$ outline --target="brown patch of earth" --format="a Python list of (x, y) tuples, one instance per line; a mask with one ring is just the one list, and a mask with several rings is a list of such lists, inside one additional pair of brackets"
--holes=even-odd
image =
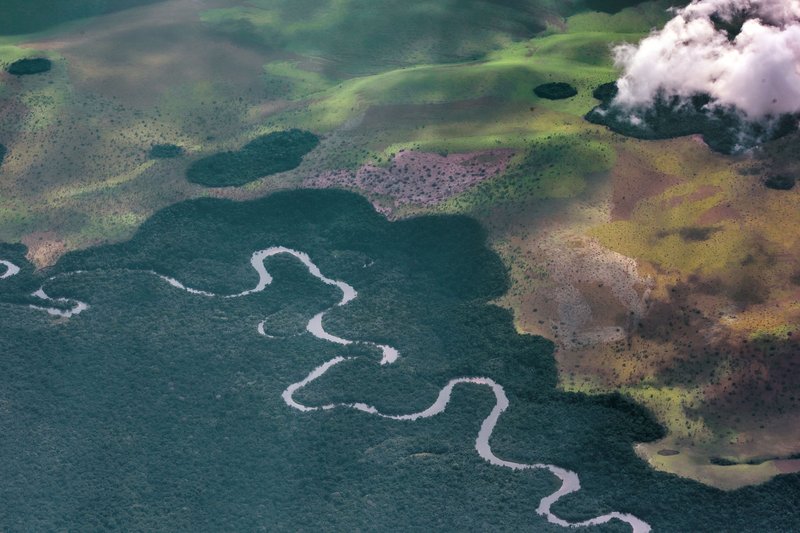
[(735, 209), (727, 205), (719, 205), (714, 207), (713, 207), (701, 214), (697, 219), (697, 224), (705, 226), (716, 224), (726, 220), (738, 220), (742, 215)]
[(656, 171), (646, 159), (646, 157), (628, 150), (620, 149), (618, 153), (618, 159), (611, 176), (613, 185), (611, 216), (612, 221), (629, 219), (638, 203), (648, 198), (659, 195), (669, 188), (679, 183), (679, 179), (671, 175)]
[(386, 167), (367, 163), (355, 172), (347, 170), (327, 172), (306, 179), (303, 183), (304, 187), (321, 188), (339, 187), (362, 190), (371, 196), (389, 197), (395, 207), (411, 204), (423, 206), (432, 206), (465, 191), (476, 184), (503, 174), (515, 152), (509, 149), (496, 149), (476, 152), (443, 155), (439, 154), (413, 151), (400, 151)]
[(696, 202), (713, 196), (722, 190), (721, 187), (713, 185), (702, 185), (693, 192), (689, 194), (670, 198), (667, 203), (667, 208), (673, 208), (681, 205), (687, 202)]
[(774, 464), (780, 473), (785, 474), (792, 473), (796, 473), (800, 472), (800, 460), (793, 459), (795, 460), (775, 460)]
[(22, 240), (23, 244), (28, 248), (27, 259), (37, 267), (35, 268), (41, 268), (55, 264), (57, 261), (67, 250), (65, 242), (59, 239), (54, 233), (48, 232), (41, 232), (27, 235)]

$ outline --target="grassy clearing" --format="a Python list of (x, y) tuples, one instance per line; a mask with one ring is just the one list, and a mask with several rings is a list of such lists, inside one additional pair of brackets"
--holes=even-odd
[[(485, 60), (455, 65), (421, 65), (350, 80), (313, 95), (313, 102), (304, 110), (277, 119), (323, 131), (333, 129), (374, 106), (393, 104), (431, 104), (494, 97), (507, 101), (533, 105), (578, 116), (585, 114), (597, 103), (590, 93), (595, 86), (614, 78), (615, 73), (605, 51), (611, 43), (639, 35), (624, 34), (587, 34), (554, 35), (511, 46), (503, 50), (488, 55)], [(550, 101), (538, 98), (532, 93), (535, 86), (555, 80), (568, 82), (578, 88), (579, 95), (567, 101)], [(584, 49), (601, 50), (602, 61), (584, 61)], [(491, 116), (485, 116), (485, 123), (494, 123)]]
[(558, 198), (569, 198), (578, 196), (586, 187), (590, 174), (605, 171), (613, 166), (615, 154), (612, 148), (601, 140), (587, 138), (581, 133), (576, 134), (544, 135), (528, 139), (532, 149), (517, 165), (513, 170), (501, 178), (484, 183), (444, 205), (442, 210), (453, 212), (471, 212), (496, 206), (509, 202), (518, 203), (533, 199)]

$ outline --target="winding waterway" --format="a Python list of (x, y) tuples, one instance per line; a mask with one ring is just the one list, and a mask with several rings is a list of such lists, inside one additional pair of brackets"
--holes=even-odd
[[(303, 380), (289, 385), (282, 393), (282, 398), (286, 405), (299, 411), (308, 412), (341, 408), (348, 408), (384, 418), (401, 421), (411, 421), (432, 417), (445, 411), (455, 387), (459, 385), (474, 385), (488, 387), (495, 395), (495, 406), (483, 421), (475, 441), (475, 448), (480, 457), (493, 465), (514, 470), (547, 470), (561, 480), (561, 486), (557, 491), (541, 499), (536, 511), (551, 523), (572, 528), (597, 525), (617, 520), (630, 524), (633, 533), (646, 533), (651, 531), (650, 525), (632, 514), (613, 512), (581, 522), (570, 522), (559, 517), (551, 511), (552, 506), (562, 497), (580, 490), (579, 474), (555, 465), (540, 463), (529, 464), (515, 462), (499, 458), (492, 450), (490, 440), (500, 416), (509, 407), (509, 400), (502, 386), (488, 377), (459, 377), (452, 379), (442, 388), (433, 404), (423, 411), (407, 414), (390, 414), (382, 413), (372, 406), (359, 402), (306, 406), (294, 399), (295, 393), (322, 376), (333, 367), (353, 359), (340, 356), (325, 362), (312, 370)], [(254, 288), (233, 295), (220, 295), (186, 286), (176, 279), (153, 272), (149, 272), (176, 288), (198, 296), (226, 298), (238, 298), (263, 291), (274, 280), (265, 267), (265, 260), (275, 255), (288, 254), (299, 260), (308, 270), (310, 274), (324, 283), (338, 288), (342, 293), (342, 299), (329, 309), (314, 316), (306, 325), (306, 331), (321, 340), (341, 345), (361, 344), (374, 347), (382, 352), (381, 365), (396, 363), (400, 355), (396, 348), (367, 341), (354, 341), (336, 336), (325, 331), (323, 321), (325, 314), (335, 307), (341, 307), (355, 299), (358, 293), (351, 285), (325, 276), (307, 254), (285, 247), (271, 247), (253, 253), (250, 263), (259, 276), (259, 281)], [(42, 288), (33, 295), (47, 301), (74, 302), (72, 309), (66, 310), (54, 308), (31, 306), (57, 316), (68, 317), (76, 315), (89, 308), (88, 304), (64, 298), (51, 299)], [(0, 264), (7, 268), (0, 279), (8, 278), (19, 273), (19, 267), (8, 261), (0, 260)], [(262, 335), (269, 338), (263, 320), (256, 329)]]
[(0, 264), (6, 269), (4, 273), (0, 275), (0, 279), (4, 279), (18, 274), (20, 270), (18, 266), (8, 261), (4, 260), (0, 260)]

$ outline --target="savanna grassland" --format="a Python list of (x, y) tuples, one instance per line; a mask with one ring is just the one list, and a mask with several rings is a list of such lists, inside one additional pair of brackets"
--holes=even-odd
[[(719, 498), (721, 509), (798, 489), (795, 475), (726, 494), (652, 471), (633, 452), (656, 467), (727, 490), (764, 482), (780, 473), (794, 471), (800, 424), (797, 329), (800, 318), (800, 241), (786, 227), (798, 227), (797, 190), (767, 189), (762, 183), (773, 175), (797, 173), (792, 137), (773, 142), (751, 155), (716, 154), (698, 137), (645, 141), (625, 137), (583, 119), (598, 103), (592, 89), (616, 78), (609, 49), (615, 43), (636, 41), (666, 20), (669, 2), (423, 1), (415, 2), (256, 0), (246, 2), (169, 0), (148, 2), (97, 2), (85, 10), (43, 10), (18, 32), (0, 28), (0, 61), (5, 65), (29, 56), (51, 59), (51, 71), (31, 76), (0, 75), (0, 144), (8, 149), (0, 169), (0, 241), (24, 243), (31, 270), (55, 265), (66, 252), (127, 240), (161, 208), (198, 197), (250, 201), (283, 189), (337, 187), (360, 193), (392, 220), (421, 215), (467, 215), (480, 223), (509, 276), (508, 288), (481, 296), (511, 311), (517, 332), (544, 336), (555, 343), (552, 394), (600, 409), (592, 398), (616, 391), (646, 407), (666, 433), (634, 434), (611, 414), (607, 426), (623, 435), (608, 445), (610, 462), (578, 498), (609, 498), (570, 506), (577, 515), (620, 501), (625, 509), (639, 512), (651, 481), (662, 488), (664, 530), (675, 517), (672, 505), (690, 509), (694, 497)], [(320, 143), (292, 168), (233, 187), (209, 188), (186, 178), (188, 170), (222, 154), (239, 154), (257, 138), (297, 129), (317, 136)], [(519, 409), (538, 420), (519, 421), (519, 439), (538, 439), (507, 450), (535, 450), (546, 444), (535, 428), (554, 424), (539, 409)], [(536, 97), (535, 86), (561, 82), (576, 88), (577, 96), (558, 101)], [(169, 272), (213, 284), (220, 267), (211, 265), (207, 277), (184, 266)], [(488, 306), (472, 324), (496, 320), (505, 325), (506, 315)], [(532, 513), (519, 497), (507, 499), (509, 517)], [(595, 468), (587, 458), (575, 459), (565, 454), (562, 462), (582, 472)], [(153, 146), (180, 147), (179, 157), (151, 158)], [(19, 20), (29, 16), (25, 2), (10, 2), (4, 9)], [(188, 301), (174, 303), (171, 320), (187, 320)], [(371, 501), (365, 479), (386, 475), (373, 470), (359, 484), (361, 502)], [(402, 320), (422, 320), (410, 300)], [(447, 468), (440, 464), (423, 476), (431, 483)], [(334, 491), (318, 497), (340, 511)], [(114, 292), (69, 286), (79, 295)], [(339, 442), (343, 466), (356, 461)], [(238, 279), (246, 279), (246, 261), (237, 261)], [(324, 421), (315, 421), (316, 439), (324, 439)], [(334, 244), (321, 244), (312, 251), (329, 255)], [(520, 344), (540, 342), (503, 331)], [(51, 323), (44, 316), (33, 319), (45, 332)], [(630, 477), (613, 484), (615, 467)], [(593, 416), (575, 415), (576, 429)], [(106, 273), (105, 285), (119, 282), (116, 274)], [(331, 266), (347, 276), (347, 261)], [(402, 443), (388, 452), (404, 458)], [(466, 447), (472, 437), (450, 439)]]

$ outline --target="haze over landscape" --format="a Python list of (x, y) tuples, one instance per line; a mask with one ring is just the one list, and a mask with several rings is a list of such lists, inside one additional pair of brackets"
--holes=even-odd
[(787, 532), (800, 530), (800, 349), (800, 158), (800, 0), (80, 0), (4, 0), (0, 5), (0, 359), (0, 531), (478, 531)]

